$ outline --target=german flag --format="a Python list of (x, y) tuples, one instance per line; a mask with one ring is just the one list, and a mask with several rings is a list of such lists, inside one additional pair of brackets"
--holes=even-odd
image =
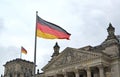
[(27, 54), (27, 50), (23, 47), (21, 47), (21, 53)]
[(44, 20), (38, 16), (37, 17), (36, 25), (37, 27), (37, 36), (42, 38), (49, 39), (65, 39), (69, 40), (69, 38), (71, 34), (69, 33), (65, 30), (57, 25), (52, 23), (45, 20)]

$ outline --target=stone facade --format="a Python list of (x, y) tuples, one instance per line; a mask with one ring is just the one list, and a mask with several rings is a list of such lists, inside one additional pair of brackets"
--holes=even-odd
[[(36, 76), (37, 77), (120, 77), (120, 43), (118, 37), (116, 37), (115, 33), (114, 35), (115, 29), (110, 22), (108, 29), (107, 27), (107, 29), (108, 35), (106, 39), (100, 45), (92, 47), (93, 46), (87, 46), (80, 48), (73, 48), (69, 47), (65, 48), (60, 54), (59, 51), (60, 48), (57, 42), (53, 48), (54, 48), (54, 52), (51, 57), (52, 57), (48, 64), (46, 65), (42, 68), (43, 72), (41, 73), (40, 74), (38, 69)], [(8, 62), (4, 65), (5, 67), (5, 72), (4, 77), (32, 77), (33, 72), (32, 70), (34, 66), (35, 65), (31, 62), (24, 61), (20, 59), (18, 59)], [(24, 64), (24, 68), (23, 66)]]
[(16, 59), (8, 62), (4, 65), (5, 69), (4, 73), (4, 77), (32, 77), (33, 75), (33, 70), (34, 64), (35, 63), (24, 60), (20, 59)]

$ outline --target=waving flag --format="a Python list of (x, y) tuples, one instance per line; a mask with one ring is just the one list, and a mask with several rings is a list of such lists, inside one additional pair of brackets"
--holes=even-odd
[(42, 38), (51, 39), (69, 39), (69, 38), (71, 34), (69, 33), (65, 30), (57, 25), (54, 24), (50, 22), (46, 21), (42, 19), (38, 16), (37, 17), (37, 25), (36, 23), (37, 27), (37, 36)]
[(27, 54), (27, 50), (23, 47), (21, 47), (21, 53)]

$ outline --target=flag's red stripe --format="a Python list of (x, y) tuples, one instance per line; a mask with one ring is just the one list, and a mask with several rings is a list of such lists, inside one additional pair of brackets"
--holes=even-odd
[(69, 39), (69, 36), (71, 36), (63, 32), (61, 32), (57, 30), (51, 28), (45, 25), (38, 23), (37, 24), (37, 30), (39, 30), (43, 32), (44, 33), (45, 33), (49, 34), (54, 35), (59, 38), (61, 38), (59, 39), (65, 38)]

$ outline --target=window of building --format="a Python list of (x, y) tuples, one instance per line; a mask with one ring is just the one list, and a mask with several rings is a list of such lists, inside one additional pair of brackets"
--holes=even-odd
[(12, 77), (12, 74), (10, 72), (10, 77)]
[(20, 77), (20, 74), (17, 74), (17, 77)]

